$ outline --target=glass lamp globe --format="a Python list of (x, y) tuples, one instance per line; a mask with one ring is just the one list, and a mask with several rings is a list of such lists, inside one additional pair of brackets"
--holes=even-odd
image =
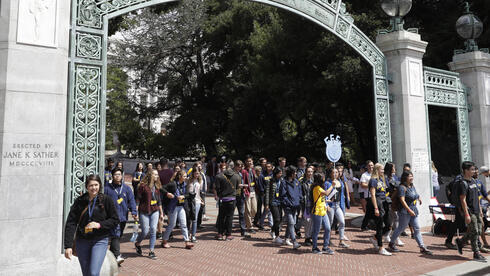
[(462, 16), (457, 20), (456, 25), (456, 30), (457, 32), (462, 38), (467, 39), (475, 39), (477, 38), (482, 34), (483, 30), (483, 24), (482, 22), (478, 17), (471, 13), (467, 13)]
[(384, 12), (391, 17), (402, 17), (406, 15), (410, 10), (412, 6), (412, 0), (382, 0), (381, 6)]

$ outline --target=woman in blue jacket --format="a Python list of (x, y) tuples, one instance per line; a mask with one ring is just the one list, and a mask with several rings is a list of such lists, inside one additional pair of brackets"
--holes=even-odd
[(295, 232), (296, 216), (297, 213), (300, 209), (300, 201), (302, 197), (302, 190), (301, 186), (299, 182), (296, 178), (296, 169), (293, 165), (286, 168), (286, 175), (284, 181), (284, 185), (281, 185), (280, 192), (281, 204), (285, 213), (288, 223), (286, 234), (286, 244), (294, 246), (293, 249), (297, 249), (301, 246), (296, 240)]
[(331, 200), (328, 204), (330, 208), (327, 213), (332, 227), (334, 216), (339, 224), (339, 232), (340, 240), (339, 247), (346, 248), (350, 247), (345, 242), (345, 220), (344, 216), (345, 204), (345, 196), (346, 198), (345, 189), (345, 184), (339, 177), (339, 173), (337, 169), (332, 167), (328, 169), (327, 174), (327, 180), (325, 183), (325, 188), (327, 191), (330, 187), (334, 187), (332, 191), (334, 193), (330, 200)]

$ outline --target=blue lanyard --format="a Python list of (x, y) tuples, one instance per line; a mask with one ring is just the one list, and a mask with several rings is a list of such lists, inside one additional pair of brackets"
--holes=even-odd
[(91, 206), (89, 201), (88, 211), (89, 215), (89, 219), (91, 220), (95, 206), (96, 201), (97, 199), (97, 195), (93, 200), (93, 204), (92, 202)]
[(277, 183), (276, 190), (276, 194), (279, 193), (279, 190), (281, 182), (280, 179)]
[(121, 186), (119, 190), (119, 192), (118, 192), (116, 187), (114, 185), (113, 188), (114, 190), (118, 196), (120, 195), (122, 191), (123, 186), (121, 183)]

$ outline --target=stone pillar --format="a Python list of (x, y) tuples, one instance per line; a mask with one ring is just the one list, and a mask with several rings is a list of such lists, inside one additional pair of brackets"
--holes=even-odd
[(397, 167), (400, 176), (403, 164), (407, 162), (411, 164), (414, 175), (414, 183), (424, 205), (419, 208), (422, 225), (430, 225), (431, 219), (428, 206), (431, 195), (430, 170), (427, 110), (425, 103), (425, 93), (423, 83), (423, 69), (422, 58), (426, 50), (427, 42), (422, 41), (420, 35), (405, 31), (400, 31), (378, 35), (376, 43), (386, 56), (388, 73), (391, 78), (389, 89), (392, 100), (390, 106), (391, 126), (392, 134), (393, 160)]
[[(450, 70), (460, 73), (460, 77), (463, 84), (469, 88), (468, 94), (470, 103), (472, 107), (469, 113), (469, 117), (472, 157), (477, 166), (490, 166), (490, 54), (478, 51), (461, 54), (458, 54), (453, 57), (453, 61), (449, 64)], [(486, 184), (490, 186), (490, 180), (486, 177)]]
[(57, 262), (61, 255), (62, 249), (64, 166), (66, 122), (67, 93), (70, 9), (70, 1), (62, 0), (0, 0), (0, 192), (0, 275), (56, 275)]

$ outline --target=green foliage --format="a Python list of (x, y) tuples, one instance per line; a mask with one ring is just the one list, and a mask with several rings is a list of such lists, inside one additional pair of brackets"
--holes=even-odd
[[(114, 66), (136, 73), (131, 84), (159, 98), (158, 102), (149, 106), (144, 106), (122, 96), (108, 98), (119, 102), (110, 108), (129, 110), (124, 114), (113, 114), (110, 127), (119, 133), (122, 144), (137, 154), (151, 154), (156, 157), (195, 156), (202, 153), (242, 157), (246, 154), (274, 157), (285, 156), (291, 160), (301, 155), (308, 156), (310, 160), (324, 160), (324, 138), (332, 132), (342, 136), (345, 157), (356, 160), (375, 159), (374, 109), (371, 67), (353, 50), (332, 34), (313, 23), (292, 13), (249, 1), (227, 0), (184, 0), (177, 4), (156, 6), (124, 17), (117, 23), (127, 39), (111, 42), (114, 52), (112, 59)], [(458, 39), (453, 26), (461, 11), (458, 1), (428, 1), (414, 0), (414, 6), (406, 21), (406, 27), (418, 27), (423, 38), (430, 41), (427, 54), (424, 58), (427, 65), (443, 68), (450, 59), (453, 49), (462, 47), (462, 40)], [(374, 41), (378, 29), (388, 27), (388, 19), (381, 9), (379, 0), (354, 0), (345, 2), (357, 25)], [(141, 128), (138, 122), (139, 118), (155, 118), (164, 113), (171, 114), (166, 137)], [(474, 1), (474, 9), (487, 24), (490, 11), (488, 1)], [(117, 74), (118, 78), (108, 80), (120, 91), (128, 90), (120, 83), (128, 81)], [(488, 27), (479, 45), (490, 45)]]

